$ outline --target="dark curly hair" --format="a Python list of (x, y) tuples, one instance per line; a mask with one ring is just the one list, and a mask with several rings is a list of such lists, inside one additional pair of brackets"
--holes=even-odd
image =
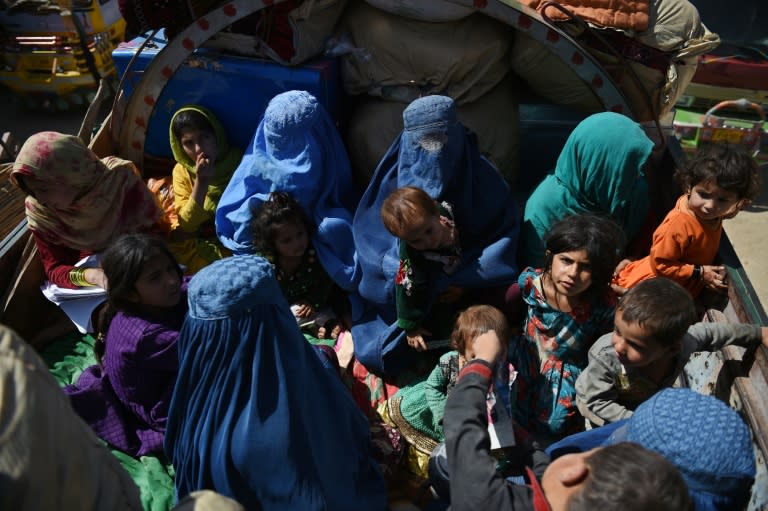
[(754, 159), (743, 149), (726, 144), (714, 144), (703, 149), (675, 172), (674, 177), (682, 189), (686, 192), (699, 183), (711, 181), (724, 190), (738, 194), (738, 199), (754, 200), (760, 192), (761, 184), (758, 166)]
[(278, 230), (282, 225), (297, 223), (302, 223), (306, 227), (308, 235), (314, 231), (314, 227), (303, 207), (287, 192), (272, 192), (267, 200), (254, 209), (254, 219), (252, 225), (252, 230), (254, 237), (254, 246), (261, 255), (268, 257), (275, 257), (277, 253), (275, 241)]
[(687, 290), (672, 280), (661, 277), (644, 280), (630, 289), (621, 299), (617, 307), (617, 314), (621, 313), (623, 322), (630, 324), (638, 324), (656, 342), (662, 346), (667, 347), (678, 345), (690, 326), (696, 321), (696, 309), (693, 298)]

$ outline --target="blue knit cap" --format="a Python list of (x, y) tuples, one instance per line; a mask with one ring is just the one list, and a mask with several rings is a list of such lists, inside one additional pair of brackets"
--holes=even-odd
[(236, 316), (260, 304), (272, 304), (285, 300), (273, 273), (272, 264), (262, 257), (253, 255), (231, 256), (217, 261), (200, 270), (190, 281), (188, 289), (189, 316), (196, 319), (211, 320)]
[(609, 438), (608, 444), (624, 441), (635, 442), (662, 455), (678, 468), (686, 481), (697, 511), (743, 509), (747, 503), (756, 472), (754, 456), (749, 429), (737, 412), (715, 397), (703, 395), (689, 389), (669, 388), (659, 392), (638, 407), (632, 417)]

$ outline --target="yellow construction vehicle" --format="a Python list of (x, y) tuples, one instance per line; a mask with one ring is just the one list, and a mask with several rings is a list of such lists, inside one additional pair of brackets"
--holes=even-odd
[(0, 5), (0, 86), (5, 87), (24, 100), (28, 106), (39, 106), (64, 110), (88, 105), (92, 101), (100, 78), (115, 77), (116, 73), (110, 53), (124, 38), (126, 24), (120, 13), (117, 0), (18, 0)]

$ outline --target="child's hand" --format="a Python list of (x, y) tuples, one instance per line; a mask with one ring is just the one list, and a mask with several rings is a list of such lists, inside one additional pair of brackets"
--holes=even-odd
[(201, 178), (208, 179), (212, 177), (215, 171), (215, 167), (214, 162), (210, 159), (202, 152), (198, 157), (196, 163), (196, 170), (197, 176)]
[(427, 330), (422, 328), (418, 328), (418, 329), (406, 331), (406, 335), (407, 341), (409, 346), (417, 351), (426, 351), (427, 349), (426, 340), (425, 342), (424, 336), (431, 336), (431, 332)]
[(472, 341), (471, 346), (467, 351), (469, 358), (475, 358), (483, 360), (490, 364), (494, 364), (498, 360), (504, 355), (506, 348), (494, 330), (490, 330), (478, 336)]
[(618, 296), (622, 296), (627, 293), (628, 289), (617, 284), (611, 282), (610, 286), (611, 290)]
[(761, 327), (761, 341), (763, 346), (767, 348), (768, 348), (768, 327)]
[(702, 268), (702, 275), (701, 277), (706, 287), (719, 291), (724, 291), (728, 289), (727, 278), (726, 279), (727, 274), (724, 266), (703, 265)]
[(84, 272), (83, 276), (87, 282), (88, 282), (103, 289), (107, 289), (107, 278), (104, 272), (101, 268), (87, 268)]
[(175, 198), (172, 192), (168, 193), (164, 193), (162, 196), (161, 208), (166, 213), (175, 211)]
[(633, 260), (626, 258), (624, 258), (619, 262), (615, 268), (613, 273), (613, 277), (618, 277), (619, 273)]
[(613, 272), (613, 279), (611, 283), (610, 282), (610, 287), (617, 296), (622, 296), (629, 290), (615, 283), (615, 281), (618, 277), (620, 273), (632, 260), (627, 258), (624, 258), (618, 263)]
[(300, 301), (295, 304), (297, 307), (295, 314), (295, 316), (301, 318), (305, 318), (310, 316), (315, 313), (314, 309), (309, 302), (305, 301)]

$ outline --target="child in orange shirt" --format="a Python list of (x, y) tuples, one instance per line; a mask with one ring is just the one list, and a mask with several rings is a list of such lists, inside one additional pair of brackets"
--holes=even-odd
[(741, 150), (725, 145), (715, 145), (701, 152), (675, 174), (675, 178), (685, 192), (654, 233), (650, 254), (644, 258), (630, 263), (620, 270), (614, 278), (614, 285), (627, 289), (644, 280), (655, 277), (667, 277), (682, 285), (696, 298), (704, 287), (722, 292), (727, 289), (725, 266), (713, 265), (718, 250), (723, 229), (722, 220), (732, 218), (756, 197), (760, 189), (758, 167), (753, 158)]

